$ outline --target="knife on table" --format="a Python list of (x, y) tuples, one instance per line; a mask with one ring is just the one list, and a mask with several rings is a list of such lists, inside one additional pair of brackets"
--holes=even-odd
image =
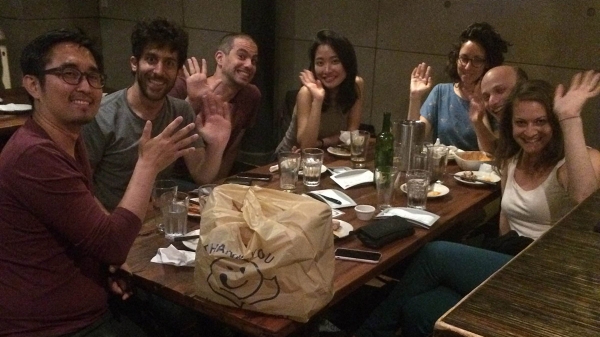
[(321, 194), (313, 193), (306, 193), (309, 195), (313, 197), (318, 199), (319, 197), (336, 204), (339, 205), (343, 204), (342, 203), (340, 200), (330, 197)]

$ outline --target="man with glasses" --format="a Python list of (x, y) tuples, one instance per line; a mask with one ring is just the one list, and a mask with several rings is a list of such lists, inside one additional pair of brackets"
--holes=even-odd
[(33, 106), (32, 117), (12, 136), (0, 155), (0, 305), (0, 334), (15, 336), (142, 336), (147, 334), (123, 315), (117, 319), (108, 303), (110, 289), (124, 300), (131, 294), (121, 281), (117, 282), (112, 272), (126, 260), (127, 254), (141, 227), (156, 174), (180, 156), (193, 152), (189, 145), (198, 139), (197, 135), (188, 136), (195, 125), (182, 126), (182, 118), (178, 118), (151, 139), (152, 122), (145, 123), (139, 142), (131, 179), (127, 190), (112, 214), (107, 214), (94, 200), (91, 170), (83, 141), (80, 135), (83, 125), (94, 119), (100, 104), (104, 82), (102, 57), (88, 37), (79, 31), (57, 30), (39, 36), (24, 48), (20, 61), (23, 74), (22, 84), (28, 93)]
[(254, 125), (259, 109), (261, 94), (257, 86), (251, 83), (257, 70), (258, 56), (258, 46), (251, 36), (243, 33), (231, 33), (222, 37), (215, 55), (216, 65), (215, 73), (207, 79), (206, 68), (206, 62), (203, 58), (201, 65), (195, 57), (188, 59), (188, 67), (184, 69), (185, 76), (179, 76), (175, 85), (169, 95), (183, 99), (187, 99), (197, 112), (202, 105), (202, 96), (208, 92), (212, 92), (218, 95), (223, 102), (228, 102), (231, 108), (232, 126), (231, 136), (224, 152), (218, 177), (224, 177), (234, 173), (232, 169), (240, 148), (241, 142), (246, 130)]
[[(187, 57), (188, 37), (187, 33), (173, 22), (162, 19), (136, 23), (131, 36), (133, 55), (130, 59), (130, 65), (136, 81), (131, 86), (106, 96), (102, 101), (98, 115), (91, 123), (85, 126), (83, 132), (93, 171), (93, 181), (98, 199), (109, 210), (113, 209), (119, 202), (124, 194), (136, 162), (138, 153), (138, 141), (147, 120), (153, 122), (153, 135), (162, 131), (171, 121), (180, 116), (184, 119), (184, 124), (196, 122), (196, 131), (202, 136), (193, 145), (197, 150), (182, 157), (188, 170), (196, 184), (204, 184), (212, 181), (217, 175), (221, 163), (221, 159), (231, 131), (230, 112), (221, 101), (215, 102), (223, 109), (217, 109), (218, 113), (208, 113), (214, 109), (205, 102), (200, 114), (196, 116), (190, 104), (182, 100), (167, 96), (168, 92), (173, 88), (178, 72)], [(159, 174), (159, 179), (171, 178), (172, 165)], [(214, 95), (208, 91), (199, 100), (213, 99)]]

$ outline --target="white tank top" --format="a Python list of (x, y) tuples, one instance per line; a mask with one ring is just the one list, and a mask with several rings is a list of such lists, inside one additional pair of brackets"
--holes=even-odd
[(516, 231), (519, 235), (536, 239), (540, 236), (567, 213), (576, 205), (570, 198), (567, 191), (560, 185), (557, 174), (558, 168), (564, 164), (564, 159), (558, 162), (544, 182), (534, 189), (527, 191), (522, 189), (517, 183), (514, 178), (514, 173), (519, 155), (509, 161), (507, 179), (501, 203), (501, 208), (507, 219), (511, 229)]

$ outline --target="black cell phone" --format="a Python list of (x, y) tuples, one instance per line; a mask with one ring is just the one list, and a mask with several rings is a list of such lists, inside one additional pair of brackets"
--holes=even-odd
[(272, 179), (272, 174), (268, 173), (260, 173), (244, 172), (242, 173), (238, 173), (235, 177), (241, 178), (254, 180), (265, 181), (271, 181)]
[(252, 180), (251, 179), (236, 177), (229, 177), (231, 178), (226, 178), (223, 183), (236, 184), (247, 186), (251, 186), (252, 182)]
[(335, 258), (337, 259), (354, 261), (358, 262), (373, 263), (378, 263), (381, 257), (381, 253), (375, 251), (371, 251), (354, 249), (340, 248), (336, 248), (335, 253)]

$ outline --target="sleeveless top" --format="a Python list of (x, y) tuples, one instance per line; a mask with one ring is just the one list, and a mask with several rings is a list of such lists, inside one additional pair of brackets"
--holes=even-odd
[[(321, 119), (319, 129), (318, 138), (321, 139), (347, 130), (347, 116), (343, 114), (342, 109), (337, 106), (331, 106), (325, 111), (321, 111)], [(292, 147), (298, 145), (297, 138), (297, 131), (298, 127), (297, 122), (297, 106), (295, 104), (290, 124), (283, 139), (281, 141), (275, 150), (275, 154), (284, 151), (290, 151)]]
[(555, 223), (573, 208), (576, 204), (569, 196), (568, 192), (561, 186), (558, 180), (557, 171), (565, 162), (564, 158), (558, 162), (544, 182), (534, 189), (527, 191), (522, 189), (514, 179), (514, 174), (519, 155), (511, 159), (508, 165), (508, 170), (507, 179), (502, 197), (501, 205), (501, 209), (508, 221), (511, 229), (515, 231), (520, 235), (536, 239), (544, 233)]

